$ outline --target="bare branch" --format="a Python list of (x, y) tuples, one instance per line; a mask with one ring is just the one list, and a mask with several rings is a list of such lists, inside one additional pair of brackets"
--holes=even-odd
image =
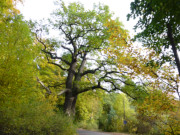
[[(53, 53), (46, 50), (47, 48), (46, 44), (40, 40), (37, 36), (37, 35), (36, 33), (36, 38), (38, 41), (39, 42), (44, 46), (44, 49), (42, 51), (45, 53), (50, 55), (51, 59), (58, 59), (64, 62), (68, 65), (70, 65), (70, 62), (69, 62), (61, 57), (58, 57), (56, 53)], [(66, 47), (61, 46), (64, 48), (66, 48)], [(68, 49), (69, 48), (67, 48), (67, 49)]]
[(44, 87), (42, 88), (45, 88), (47, 93), (50, 94), (52, 93), (49, 88), (45, 86), (43, 82), (41, 81), (40, 80), (38, 77), (36, 77), (38, 82)]
[(63, 26), (63, 22), (59, 27), (59, 28), (65, 35), (68, 39), (70, 39), (70, 35), (66, 33), (62, 27)]
[[(77, 48), (74, 42), (74, 40), (71, 36), (72, 30), (68, 33), (66, 33), (66, 31), (62, 28), (63, 24), (63, 22), (59, 27), (59, 28), (65, 35), (68, 40), (69, 40), (69, 44), (71, 44), (73, 46), (74, 50), (74, 54), (76, 54), (77, 50)], [(65, 24), (64, 23), (64, 25), (65, 25)]]
[(159, 77), (159, 75), (153, 71), (151, 72), (157, 77), (164, 83), (168, 85), (174, 89), (178, 89), (172, 85), (171, 84), (164, 81), (163, 79), (168, 80), (168, 81), (171, 80), (175, 82), (176, 84), (176, 81), (172, 78), (170, 76), (170, 79), (163, 77)]
[(70, 65), (70, 62), (69, 62), (61, 57), (58, 57), (56, 53), (49, 52), (49, 51), (44, 50), (42, 51), (50, 55), (51, 59), (58, 59), (64, 62), (68, 65)]
[(124, 93), (128, 96), (135, 100), (137, 100), (137, 98), (132, 96), (133, 95), (131, 95), (126, 91), (125, 91), (118, 87), (117, 86), (114, 82), (109, 80), (105, 80), (105, 82), (108, 82), (112, 84), (114, 88), (111, 90), (106, 92), (114, 92), (116, 90), (122, 91)]
[(59, 96), (71, 90), (69, 89), (65, 89), (63, 90), (56, 95)]
[[(95, 29), (91, 28), (89, 29), (84, 29), (78, 32), (80, 33), (76, 34), (78, 35), (74, 37), (73, 40), (79, 38), (80, 37), (84, 37), (87, 33), (92, 32), (94, 32), (102, 30), (103, 29)], [(82, 35), (82, 33), (83, 33), (83, 34)], [(81, 34), (81, 35), (80, 36), (80, 34)]]

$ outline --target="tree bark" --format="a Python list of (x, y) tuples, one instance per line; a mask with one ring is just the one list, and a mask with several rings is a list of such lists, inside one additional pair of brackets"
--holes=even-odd
[(73, 93), (71, 92), (66, 92), (65, 96), (64, 111), (68, 116), (74, 116), (75, 114), (75, 108), (77, 97), (77, 95), (73, 95)]
[(176, 44), (173, 37), (172, 28), (170, 24), (167, 25), (168, 31), (168, 36), (170, 43), (172, 47), (173, 52), (175, 59), (176, 65), (178, 69), (179, 76), (180, 78), (180, 63), (179, 56), (178, 56)]
[(65, 95), (64, 110), (65, 113), (70, 116), (74, 116), (75, 114), (75, 107), (77, 98), (77, 94), (75, 89), (73, 89), (73, 84), (74, 74), (77, 64), (77, 63), (76, 59), (73, 59), (71, 63), (70, 70), (69, 68), (69, 72), (66, 82), (66, 89), (69, 89), (69, 91), (66, 91)]
[[(171, 25), (169, 24), (167, 24), (168, 32), (168, 38), (172, 47), (173, 52), (174, 54), (176, 65), (178, 70), (179, 76), (180, 78), (180, 62), (177, 50), (177, 46), (176, 48), (177, 45), (174, 40), (172, 29)], [(179, 98), (180, 100), (180, 94), (178, 89), (176, 90)]]
[[(86, 53), (83, 58), (82, 62), (78, 70), (78, 73), (76, 75), (72, 72), (75, 71), (76, 65), (77, 64), (76, 60), (73, 62), (71, 67), (69, 71), (70, 71), (68, 77), (67, 76), (66, 87), (67, 89), (71, 89), (71, 90), (66, 92), (65, 96), (64, 111), (67, 115), (72, 116), (76, 115), (75, 114), (75, 109), (77, 97), (79, 88), (78, 87), (76, 83), (77, 82), (81, 81), (81, 74), (84, 69), (84, 68), (86, 61)], [(75, 83), (73, 80), (73, 79), (76, 81)]]

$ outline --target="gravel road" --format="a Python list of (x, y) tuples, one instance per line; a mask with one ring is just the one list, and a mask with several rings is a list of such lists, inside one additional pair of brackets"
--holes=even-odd
[(128, 135), (130, 134), (118, 133), (106, 132), (102, 132), (90, 131), (82, 129), (78, 129), (77, 132), (79, 135)]

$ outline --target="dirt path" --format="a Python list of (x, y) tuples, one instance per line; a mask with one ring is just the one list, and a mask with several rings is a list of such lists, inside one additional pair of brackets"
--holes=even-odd
[(100, 132), (94, 131), (90, 131), (82, 129), (78, 129), (77, 132), (79, 135), (128, 135), (130, 134), (120, 133), (106, 132)]

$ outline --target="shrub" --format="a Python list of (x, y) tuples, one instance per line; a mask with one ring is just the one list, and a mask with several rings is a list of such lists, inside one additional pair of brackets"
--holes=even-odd
[(0, 117), (1, 115), (0, 124), (0, 134), (5, 135), (34, 135), (54, 135), (52, 134), (61, 135), (71, 135), (76, 134), (76, 129), (72, 121), (69, 117), (67, 117), (62, 113), (58, 112), (58, 113), (53, 111), (54, 107), (49, 103), (47, 99), (42, 100), (38, 101), (37, 98), (33, 97), (26, 101), (24, 101), (18, 104), (12, 102), (14, 98), (9, 98), (0, 108)]

